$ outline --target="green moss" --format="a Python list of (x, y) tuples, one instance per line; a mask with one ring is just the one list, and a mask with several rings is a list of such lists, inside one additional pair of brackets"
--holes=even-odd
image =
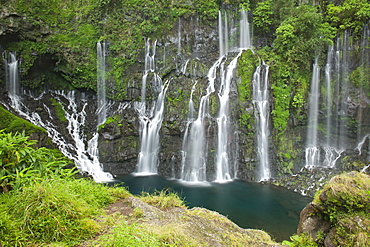
[(349, 214), (362, 212), (366, 213), (370, 212), (370, 177), (365, 174), (357, 172), (351, 172), (333, 178), (325, 185), (323, 190), (320, 194), (315, 197), (315, 201), (323, 205), (327, 208), (326, 212), (331, 220), (336, 221), (338, 220), (338, 216), (343, 213)]
[[(318, 210), (318, 216), (331, 223), (331, 231), (330, 241), (339, 246), (362, 246), (370, 240), (370, 235), (368, 231), (370, 224), (370, 176), (366, 174), (358, 172), (352, 172), (333, 177), (324, 187), (323, 190), (316, 193), (313, 203)], [(328, 233), (326, 231), (321, 238), (321, 239), (325, 239)], [(316, 242), (320, 241), (319, 238)]]
[(109, 124), (114, 123), (118, 126), (119, 126), (123, 125), (119, 123), (120, 119), (121, 118), (117, 115), (113, 115), (115, 116), (108, 117), (104, 123), (98, 126), (98, 131), (99, 131), (105, 127), (105, 126)]
[(0, 105), (0, 116), (1, 120), (0, 125), (0, 129), (5, 129), (7, 133), (8, 132), (18, 132), (20, 133), (24, 131), (26, 135), (29, 135), (33, 133), (47, 133), (46, 130), (27, 121), (14, 115), (8, 111), (6, 110)]
[(67, 120), (65, 116), (65, 111), (64, 111), (62, 103), (58, 102), (58, 101), (52, 98), (50, 98), (50, 100), (52, 103), (52, 104), (54, 107), (55, 112), (59, 120), (63, 122), (66, 122)]

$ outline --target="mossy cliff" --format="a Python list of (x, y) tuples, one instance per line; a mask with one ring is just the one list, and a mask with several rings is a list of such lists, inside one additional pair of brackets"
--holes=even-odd
[[(369, 112), (369, 79), (366, 75), (369, 68), (368, 47), (367, 21), (370, 17), (370, 4), (365, 0), (309, 1), (279, 0), (275, 1), (231, 0), (171, 0), (150, 1), (136, 0), (33, 1), (11, 0), (2, 2), (0, 17), (0, 51), (16, 52), (21, 62), (21, 79), (23, 87), (38, 93), (45, 90), (77, 90), (81, 94), (86, 94), (90, 108), (85, 134), (91, 137), (91, 130), (97, 130), (95, 117), (96, 67), (96, 42), (106, 40), (107, 48), (107, 98), (113, 102), (109, 111), (110, 122), (100, 128), (99, 144), (101, 161), (110, 170), (121, 173), (134, 171), (139, 151), (139, 123), (134, 103), (141, 100), (141, 85), (145, 60), (145, 47), (149, 43), (151, 55), (156, 55), (155, 71), (163, 81), (169, 81), (166, 99), (166, 110), (161, 131), (161, 145), (159, 174), (178, 177), (182, 143), (188, 117), (188, 102), (192, 93), (195, 106), (199, 104), (200, 99), (208, 85), (207, 71), (219, 57), (218, 16), (218, 11), (227, 12), (237, 28), (240, 10), (250, 11), (249, 18), (253, 31), (253, 51), (244, 51), (239, 60), (230, 100), (232, 131), (239, 139), (229, 144), (233, 152), (228, 155), (239, 165), (238, 177), (250, 180), (256, 180), (255, 172), (258, 167), (254, 114), (251, 92), (251, 77), (257, 65), (263, 61), (270, 67), (269, 81), (270, 93), (270, 143), (271, 173), (275, 177), (289, 176), (300, 171), (305, 164), (306, 132), (312, 64), (318, 58), (320, 68), (324, 67), (328, 46), (338, 46), (343, 37), (348, 37), (346, 50), (349, 63), (348, 73), (345, 77), (348, 82), (345, 114), (332, 110), (333, 119), (346, 119), (348, 145), (337, 161), (337, 167), (343, 170), (351, 170), (354, 163), (358, 171), (369, 161), (365, 150), (357, 151), (358, 137), (369, 131), (368, 121), (365, 117)], [(210, 137), (208, 143), (214, 144), (216, 128), (215, 117), (218, 112), (218, 95), (214, 92), (209, 98), (210, 124), (206, 126)], [(46, 96), (54, 99), (45, 101), (55, 113), (59, 125), (64, 126), (62, 105), (58, 105), (53, 95), (46, 92)], [(156, 87), (148, 82), (146, 98), (148, 103), (156, 98)], [(325, 136), (324, 124), (327, 118), (326, 114), (319, 114), (318, 136)], [(209, 149), (209, 161), (214, 159), (214, 148)], [(4, 87), (5, 72), (1, 70), (1, 86)], [(320, 105), (324, 110), (326, 97), (321, 97)], [(327, 94), (323, 85), (320, 89), (322, 96)], [(7, 97), (2, 94), (1, 101), (6, 101)], [(338, 101), (333, 99), (333, 104), (339, 106)]]

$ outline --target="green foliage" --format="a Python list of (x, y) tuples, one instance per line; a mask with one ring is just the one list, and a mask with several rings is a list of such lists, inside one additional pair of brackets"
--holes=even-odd
[(241, 80), (239, 84), (238, 85), (238, 89), (239, 97), (241, 101), (246, 101), (250, 99), (251, 97), (251, 83), (255, 69), (258, 64), (260, 59), (254, 54), (252, 50), (248, 49), (248, 50), (244, 51), (238, 60), (237, 74)]
[(368, 91), (368, 96), (370, 96), (370, 68), (364, 65), (361, 65), (351, 72), (350, 76), (350, 80), (356, 87), (364, 89), (367, 93)]
[(20, 190), (5, 194), (0, 196), (0, 242), (5, 246), (37, 246), (44, 244), (57, 242), (62, 243), (67, 246), (73, 246), (79, 241), (90, 237), (101, 229), (101, 225), (98, 221), (94, 220), (95, 216), (102, 213), (101, 208), (115, 200), (110, 191), (115, 189), (109, 188), (89, 180), (81, 179), (57, 179), (53, 178), (40, 181), (24, 188)]
[(340, 30), (350, 29), (354, 30), (354, 34), (361, 34), (362, 28), (364, 24), (370, 17), (370, 5), (369, 1), (365, 0), (345, 0), (339, 5), (329, 4), (326, 9), (327, 17), (333, 27), (337, 28), (338, 32)]
[(40, 148), (36, 149), (32, 146), (37, 142), (33, 140), (28, 140), (28, 136), (23, 133), (21, 134), (5, 133), (1, 130), (0, 135), (0, 186), (5, 192), (11, 189), (18, 189), (23, 186), (41, 179), (50, 178), (55, 178), (67, 176), (72, 176), (75, 172), (69, 169), (64, 169), (62, 168), (68, 164), (68, 160), (57, 152), (44, 148)]
[(204, 19), (216, 19), (218, 15), (218, 12), (219, 8), (216, 0), (196, 0), (198, 1), (194, 1), (194, 6), (196, 10), (197, 8), (197, 13)]
[(271, 8), (272, 3), (273, 1), (272, 0), (268, 0), (268, 1), (259, 2), (258, 1), (257, 6), (253, 12), (253, 24), (258, 28), (262, 29), (262, 30), (267, 32), (271, 31), (271, 26), (273, 23), (273, 12)]
[(317, 12), (317, 9), (312, 6), (306, 5), (302, 5), (294, 10), (290, 17), (283, 21), (276, 30), (276, 38), (274, 41), (274, 46), (276, 49), (277, 54), (288, 61), (293, 68), (309, 69), (314, 58), (316, 56), (327, 49), (328, 45), (332, 44), (332, 39), (335, 35), (335, 30), (329, 24), (325, 22), (321, 14)]
[(291, 241), (288, 241), (286, 240), (281, 243), (284, 245), (286, 245), (290, 247), (317, 247), (319, 246), (306, 235), (304, 234), (301, 235), (294, 235), (290, 237)]
[(272, 86), (273, 95), (275, 100), (274, 104), (274, 108), (271, 113), (271, 114), (273, 118), (273, 124), (275, 129), (279, 131), (284, 131), (288, 125), (288, 121), (290, 113), (289, 110), (291, 89), (288, 83), (285, 83), (285, 80), (278, 80), (275, 85)]

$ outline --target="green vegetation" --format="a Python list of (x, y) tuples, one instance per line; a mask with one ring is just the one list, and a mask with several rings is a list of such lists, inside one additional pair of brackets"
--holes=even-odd
[(180, 198), (178, 194), (170, 191), (168, 190), (165, 190), (161, 191), (157, 191), (151, 194), (147, 193), (148, 192), (143, 192), (140, 198), (145, 202), (149, 204), (150, 205), (163, 209), (175, 207), (181, 207), (185, 208), (185, 206), (184, 201)]
[(1, 185), (3, 190), (0, 194), (0, 242), (3, 247), (19, 246), (124, 246), (210, 246), (216, 243), (235, 246), (249, 246), (274, 244), (269, 235), (259, 230), (245, 230), (238, 227), (225, 217), (213, 212), (203, 209), (187, 209), (178, 195), (167, 190), (151, 194), (145, 193), (138, 198), (132, 197), (124, 187), (109, 187), (84, 178), (76, 178), (74, 169), (64, 168), (68, 161), (62, 157), (57, 158), (53, 151), (43, 148), (33, 148), (34, 141), (29, 141), (25, 135), (0, 132), (0, 171)]
[(65, 111), (64, 111), (62, 103), (61, 103), (56, 100), (52, 98), (50, 98), (50, 102), (51, 100), (53, 107), (54, 105), (54, 110), (59, 120), (63, 122), (66, 122), (67, 120), (65, 116)]
[(333, 177), (324, 187), (322, 191), (317, 192), (312, 203), (308, 205), (304, 211), (301, 226), (301, 234), (292, 237), (292, 242), (285, 241), (282, 243), (291, 246), (323, 246), (325, 240), (325, 245), (336, 246), (366, 246), (370, 240), (370, 235), (368, 231), (370, 224), (370, 178), (367, 174), (356, 172), (351, 172)]
[[(8, 10), (24, 17), (28, 25), (17, 23), (16, 25), (25, 26), (21, 38), (15, 42), (9, 42), (4, 48), (10, 51), (17, 51), (22, 58), (22, 70), (25, 75), (34, 64), (37, 57), (52, 55), (56, 62), (53, 69), (59, 73), (76, 88), (96, 89), (96, 41), (109, 40), (109, 58), (110, 70), (108, 77), (111, 82), (109, 92), (114, 91), (109, 97), (117, 99), (122, 99), (126, 97), (126, 87), (131, 75), (130, 68), (138, 59), (144, 46), (144, 38), (158, 39), (167, 35), (175, 23), (178, 17), (186, 17), (197, 14), (205, 21), (217, 18), (220, 1), (214, 0), (210, 1), (198, 0), (190, 1), (178, 0), (174, 1), (166, 0), (153, 1), (133, 0), (122, 0), (114, 1), (110, 0), (56, 1), (41, 1), (11, 0), (3, 4)], [(41, 85), (42, 81), (29, 81), (25, 82), (27, 86), (36, 87)], [(0, 24), (10, 26), (9, 19), (0, 19)], [(243, 1), (236, 1), (236, 5)]]
[[(256, 54), (254, 54), (252, 50), (248, 49), (242, 53), (238, 60), (237, 74), (241, 81), (238, 84), (238, 91), (240, 103), (242, 104), (248, 102), (252, 99), (251, 91), (252, 93), (252, 84), (253, 74), (260, 60)], [(254, 120), (253, 115), (249, 114), (243, 106), (241, 112), (239, 119), (240, 125), (245, 127), (250, 130), (254, 124)]]
[(37, 134), (44, 133), (46, 136), (46, 130), (38, 126), (34, 125), (27, 121), (14, 115), (8, 111), (3, 108), (4, 107), (0, 105), (0, 116), (1, 120), (0, 125), (0, 129), (5, 129), (6, 132), (21, 132), (25, 131), (26, 135), (30, 135), (33, 133), (39, 133)]
[(43, 148), (36, 148), (32, 147), (36, 144), (36, 140), (29, 140), (29, 136), (25, 136), (24, 132), (20, 134), (5, 133), (4, 131), (0, 131), (0, 187), (2, 191), (8, 191), (12, 189), (18, 189), (25, 185), (42, 179), (62, 177), (74, 174), (73, 170), (63, 169), (68, 163), (68, 161), (59, 151)]
[(294, 235), (290, 237), (291, 241), (284, 241), (281, 243), (290, 247), (318, 247), (318, 244), (317, 244), (310, 239), (306, 234), (301, 234), (303, 235)]
[(105, 205), (114, 201), (114, 198), (107, 187), (100, 185), (88, 180), (82, 179), (57, 179), (53, 178), (34, 183), (22, 189), (8, 194), (2, 195), (0, 199), (2, 210), (0, 227), (1, 237), (1, 242), (6, 246), (17, 246), (34, 245), (57, 242), (65, 244), (63, 246), (70, 246), (75, 244), (82, 239), (90, 237), (101, 229), (102, 225), (95, 221), (94, 217), (102, 213), (101, 208)]
[(369, 1), (365, 0), (344, 0), (341, 4), (337, 5), (332, 3), (326, 6), (326, 10), (327, 18), (330, 22), (332, 26), (336, 28), (337, 30), (341, 30), (352, 29), (355, 34), (361, 34), (363, 26), (365, 21), (369, 20), (370, 16), (370, 5)]
[(239, 99), (242, 101), (246, 101), (251, 99), (252, 84), (251, 84), (253, 76), (255, 69), (258, 65), (260, 59), (259, 59), (257, 55), (254, 54), (252, 50), (249, 49), (245, 51), (244, 50), (241, 56), (239, 57), (238, 62), (237, 72), (239, 77), (241, 81), (238, 85)]

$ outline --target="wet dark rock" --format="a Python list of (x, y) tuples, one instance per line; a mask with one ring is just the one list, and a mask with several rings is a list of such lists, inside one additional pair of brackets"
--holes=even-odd
[(323, 219), (323, 211), (322, 213), (323, 208), (316, 204), (312, 202), (306, 206), (302, 211), (300, 214), (300, 220), (299, 225), (297, 230), (297, 234), (306, 233), (310, 237), (313, 239), (317, 239), (319, 233), (326, 233), (329, 231), (331, 223), (328, 221)]

